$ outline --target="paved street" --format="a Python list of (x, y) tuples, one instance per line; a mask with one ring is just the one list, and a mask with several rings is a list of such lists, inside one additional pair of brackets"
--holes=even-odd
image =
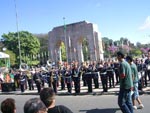
[[(64, 105), (68, 107), (75, 113), (121, 113), (121, 112), (118, 107), (117, 102), (117, 95), (94, 95), (76, 96), (71, 96), (65, 95), (67, 96), (56, 96), (56, 104), (59, 105)], [(10, 97), (15, 99), (16, 101), (17, 109), (17, 113), (23, 113), (23, 106), (26, 100), (30, 98), (36, 97), (40, 97), (37, 95), (0, 95), (0, 102), (6, 98)], [(140, 96), (140, 97), (145, 107), (145, 108), (141, 110), (141, 109), (136, 110), (135, 113), (149, 113), (150, 109), (149, 106), (150, 95), (148, 94), (144, 94)]]
[[(119, 85), (116, 85), (115, 88), (110, 88), (107, 90), (109, 91), (104, 93), (102, 87), (101, 81), (100, 80), (99, 87), (100, 88), (95, 88), (94, 83), (93, 86), (93, 92), (91, 93), (87, 93), (88, 91), (88, 87), (86, 86), (83, 87), (83, 84), (81, 80), (81, 89), (80, 94), (77, 95), (111, 95), (118, 94), (119, 89)], [(28, 90), (29, 88), (26, 89), (25, 92), (21, 93), (20, 89), (16, 89), (16, 91), (2, 92), (0, 89), (0, 95), (10, 94), (14, 94), (21, 95), (19, 94), (24, 95), (35, 95), (37, 94), (37, 90), (35, 84), (34, 86), (34, 90)], [(65, 90), (61, 90), (61, 86), (59, 84), (58, 91), (57, 95), (69, 95), (71, 94), (68, 94), (67, 87)], [(140, 93), (141, 94), (150, 94), (150, 81), (148, 81), (148, 87), (144, 87), (142, 92), (141, 90)], [(75, 95), (75, 91), (73, 86), (72, 90), (72, 94), (71, 95)], [(48, 87), (47, 83), (46, 85), (45, 83), (45, 87)]]
[[(121, 113), (121, 112), (117, 104), (117, 96), (119, 89), (119, 85), (118, 85), (114, 88), (109, 89), (107, 93), (103, 93), (102, 87), (100, 83), (100, 88), (96, 89), (95, 89), (93, 85), (93, 93), (87, 93), (87, 87), (81, 87), (81, 92), (79, 95), (75, 95), (73, 87), (73, 94), (71, 94), (71, 95), (67, 93), (67, 90), (60, 90), (60, 87), (58, 87), (58, 93), (56, 97), (56, 104), (59, 105), (65, 105), (71, 109), (74, 113)], [(16, 101), (17, 109), (17, 113), (23, 113), (23, 106), (26, 100), (30, 98), (37, 97), (39, 97), (37, 93), (37, 90), (32, 91), (27, 90), (23, 93), (22, 94), (20, 90), (8, 92), (1, 92), (0, 90), (0, 102), (6, 98), (11, 97), (15, 99)], [(140, 109), (135, 111), (135, 113), (149, 113), (150, 109), (149, 105), (150, 95), (150, 86), (144, 88), (142, 92), (139, 93), (142, 94), (140, 97), (144, 104), (145, 108), (141, 110)]]

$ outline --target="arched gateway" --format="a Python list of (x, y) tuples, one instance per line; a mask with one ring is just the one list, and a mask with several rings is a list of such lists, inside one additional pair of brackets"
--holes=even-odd
[[(81, 22), (74, 23), (63, 26), (54, 27), (49, 33), (49, 44), (48, 48), (50, 52), (50, 59), (55, 62), (61, 61), (61, 44), (64, 43), (66, 50), (67, 61), (69, 62), (73, 61), (77, 61), (80, 63), (86, 60), (96, 61), (99, 60), (103, 59), (103, 52), (102, 43), (101, 34), (98, 30), (98, 28), (96, 24), (89, 23), (85, 21), (81, 21)], [(88, 52), (84, 54), (82, 53), (86, 51)], [(86, 55), (86, 56), (83, 55), (87, 54)]]

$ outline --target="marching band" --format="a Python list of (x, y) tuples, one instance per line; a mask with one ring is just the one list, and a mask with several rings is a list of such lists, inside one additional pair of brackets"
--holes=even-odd
[[(36, 85), (38, 94), (41, 90), (41, 88), (45, 87), (45, 83), (46, 83), (48, 87), (52, 87), (57, 94), (58, 90), (58, 87), (60, 84), (61, 90), (65, 90), (67, 88), (68, 93), (71, 94), (73, 89), (74, 89), (76, 94), (79, 94), (81, 89), (81, 84), (82, 82), (83, 86), (88, 88), (88, 93), (93, 92), (93, 85), (96, 89), (100, 88), (99, 85), (101, 83), (104, 92), (108, 92), (109, 87), (110, 88), (115, 87), (115, 85), (119, 84), (119, 64), (117, 60), (110, 60), (106, 61), (101, 61), (97, 62), (95, 61), (87, 62), (83, 62), (80, 64), (77, 62), (72, 62), (69, 66), (69, 64), (65, 62), (63, 63), (59, 63), (58, 66), (50, 64), (46, 67), (37, 68), (33, 68), (26, 70), (20, 70), (15, 72), (13, 71), (10, 73), (14, 75), (14, 81), (16, 88), (20, 88), (21, 92), (24, 92), (28, 87), (30, 91), (36, 89), (34, 88)], [(147, 86), (147, 75), (149, 78), (150, 73), (149, 68), (148, 68), (150, 60), (148, 58), (144, 63), (143, 59), (139, 60), (140, 59), (135, 59), (135, 63), (141, 76), (140, 81), (140, 88), (142, 91), (142, 88)], [(1, 83), (4, 82), (1, 78)]]

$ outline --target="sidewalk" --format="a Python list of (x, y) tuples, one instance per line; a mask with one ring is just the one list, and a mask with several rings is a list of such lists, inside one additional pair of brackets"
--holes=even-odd
[[(75, 95), (73, 96), (80, 95), (117, 95), (119, 91), (119, 85), (116, 85), (115, 88), (112, 88), (108, 89), (108, 92), (103, 92), (103, 91), (102, 87), (101, 82), (99, 88), (95, 89), (93, 85), (93, 91), (92, 93), (88, 93), (88, 89), (87, 86), (85, 86), (83, 87), (81, 83), (81, 90), (79, 94), (75, 94), (74, 88), (72, 88), (72, 92), (71, 94), (67, 92), (67, 87), (65, 90), (61, 90), (59, 85), (58, 90), (58, 91), (57, 95), (60, 96)], [(22, 93), (20, 90), (20, 89), (15, 90), (17, 91), (4, 92), (0, 91), (0, 95), (38, 95), (36, 87), (36, 85), (34, 90), (24, 90), (26, 91)], [(144, 87), (142, 91), (139, 90), (139, 93), (142, 94), (150, 94), (150, 86), (149, 86), (145, 88)], [(45, 87), (48, 87), (46, 84)]]

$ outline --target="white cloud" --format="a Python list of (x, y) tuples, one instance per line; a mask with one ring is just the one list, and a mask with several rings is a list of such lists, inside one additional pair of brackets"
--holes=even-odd
[(145, 21), (143, 25), (140, 27), (139, 26), (139, 30), (143, 30), (150, 29), (150, 16), (148, 16)]

